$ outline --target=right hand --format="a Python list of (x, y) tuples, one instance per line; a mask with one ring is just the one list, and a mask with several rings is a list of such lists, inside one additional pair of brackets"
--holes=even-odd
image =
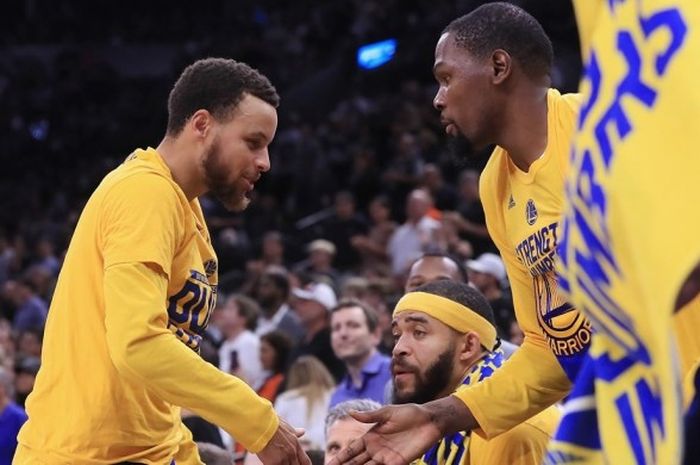
[(353, 441), (344, 449), (334, 456), (328, 465), (362, 465), (366, 464), (399, 465), (406, 465), (418, 458), (447, 434), (463, 430), (470, 430), (477, 426), (470, 412), (460, 400), (453, 396), (449, 396), (421, 405), (411, 404), (387, 406), (371, 412), (349, 412), (355, 419), (363, 423), (376, 423), (365, 435)]
[(278, 429), (267, 444), (257, 455), (263, 465), (311, 465), (311, 461), (302, 448), (298, 438), (304, 434), (304, 430), (294, 428), (280, 418)]

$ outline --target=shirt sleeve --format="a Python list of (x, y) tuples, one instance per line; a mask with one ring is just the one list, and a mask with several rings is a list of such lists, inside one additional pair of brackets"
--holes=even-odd
[(157, 269), (144, 263), (119, 263), (106, 268), (104, 282), (106, 338), (110, 356), (118, 372), (127, 379), (146, 386), (164, 400), (191, 410), (209, 421), (222, 427), (252, 452), (258, 452), (268, 443), (278, 426), (278, 419), (270, 403), (260, 397), (242, 381), (217, 369), (179, 341), (167, 328), (167, 313), (164, 306), (168, 279)]
[(116, 264), (125, 263), (156, 263), (166, 275), (170, 276), (172, 261), (176, 250), (182, 239), (180, 231), (184, 231), (184, 221), (185, 215), (182, 202), (176, 190), (170, 181), (164, 177), (154, 173), (140, 173), (117, 182), (104, 197), (99, 227), (99, 244), (103, 255), (104, 269)]

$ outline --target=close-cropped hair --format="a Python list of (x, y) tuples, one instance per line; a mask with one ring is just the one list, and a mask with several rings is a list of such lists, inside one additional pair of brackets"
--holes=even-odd
[(276, 108), (279, 104), (279, 96), (275, 88), (265, 76), (248, 65), (231, 59), (217, 58), (206, 58), (195, 62), (186, 68), (180, 76), (170, 93), (168, 101), (168, 113), (167, 134), (176, 135), (180, 133), (191, 116), (199, 110), (206, 110), (218, 121), (225, 121), (232, 116), (240, 101), (248, 94), (256, 97), (268, 103)]
[(516, 61), (529, 77), (535, 79), (550, 75), (554, 56), (552, 44), (539, 22), (523, 9), (513, 4), (502, 2), (496, 2), (483, 5), (469, 13), (451, 22), (442, 32), (454, 34), (455, 43), (480, 59), (488, 58), (496, 49), (503, 49)]

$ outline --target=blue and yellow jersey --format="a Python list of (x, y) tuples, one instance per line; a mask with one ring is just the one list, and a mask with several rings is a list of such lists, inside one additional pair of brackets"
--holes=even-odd
[[(563, 222), (561, 248), (561, 284), (573, 303), (583, 310), (596, 329), (586, 365), (574, 391), (548, 461), (552, 463), (680, 464), (682, 447), (682, 401), (678, 349), (686, 371), (697, 358), (697, 328), (700, 323), (696, 300), (677, 314), (679, 331), (674, 333), (674, 306), (682, 283), (700, 260), (700, 209), (700, 184), (697, 178), (700, 166), (693, 139), (700, 120), (700, 92), (695, 79), (700, 61), (700, 3), (665, 0), (575, 0), (585, 66), (581, 89), (584, 96), (566, 189), (567, 206)], [(685, 325), (694, 325), (694, 335), (684, 334)]]
[(278, 420), (269, 402), (259, 398), (245, 383), (205, 362), (197, 353), (201, 337), (216, 302), (217, 262), (198, 200), (189, 201), (174, 180), (159, 154), (154, 149), (138, 150), (104, 179), (87, 203), (77, 225), (58, 280), (46, 325), (41, 368), (26, 406), (29, 419), (20, 432), (15, 464), (54, 464), (95, 465), (129, 461), (147, 464), (200, 463), (190, 434), (180, 421), (180, 405), (223, 427), (251, 450), (262, 449), (277, 428)]
[(524, 344), (499, 371), (482, 383), (459, 390), (456, 395), (466, 403), (488, 438), (522, 422), (563, 398), (570, 390), (572, 381), (591, 340), (591, 326), (577, 309), (569, 304), (558, 288), (555, 274), (556, 250), (561, 234), (560, 220), (564, 206), (563, 188), (580, 99), (576, 94), (561, 95), (557, 90), (549, 89), (547, 97), (547, 120), (548, 142), (545, 151), (526, 173), (516, 167), (504, 149), (496, 147), (481, 176), (480, 192), (489, 232), (505, 263), (512, 290), (516, 316), (525, 336)]

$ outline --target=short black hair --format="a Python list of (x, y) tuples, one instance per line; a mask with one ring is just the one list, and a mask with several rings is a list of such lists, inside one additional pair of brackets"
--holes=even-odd
[(168, 101), (168, 113), (167, 134), (176, 135), (180, 133), (189, 118), (197, 111), (201, 109), (207, 110), (219, 121), (223, 121), (229, 116), (246, 94), (252, 95), (268, 103), (276, 108), (279, 104), (279, 95), (266, 76), (244, 63), (230, 59), (218, 58), (206, 58), (195, 62), (187, 67), (180, 76), (170, 93)]
[(356, 299), (343, 299), (334, 307), (329, 311), (330, 315), (344, 309), (358, 307), (362, 310), (366, 319), (367, 326), (370, 332), (374, 332), (378, 325), (378, 316), (376, 311), (361, 301)]
[(453, 21), (444, 29), (442, 33), (453, 33), (456, 45), (466, 49), (479, 59), (487, 58), (495, 49), (502, 49), (509, 53), (519, 64), (528, 76), (535, 79), (550, 75), (553, 61), (553, 49), (552, 44), (539, 22), (522, 8), (505, 2), (496, 2), (483, 5), (469, 13)]
[(284, 270), (277, 269), (271, 269), (264, 271), (263, 276), (267, 278), (272, 282), (275, 287), (281, 291), (282, 295), (285, 300), (289, 297), (290, 291), (290, 284), (289, 277)]
[(494, 313), (491, 306), (483, 294), (467, 284), (458, 282), (451, 280), (439, 280), (423, 284), (414, 290), (414, 292), (424, 292), (439, 296), (451, 300), (467, 307), (484, 318), (496, 328)]

